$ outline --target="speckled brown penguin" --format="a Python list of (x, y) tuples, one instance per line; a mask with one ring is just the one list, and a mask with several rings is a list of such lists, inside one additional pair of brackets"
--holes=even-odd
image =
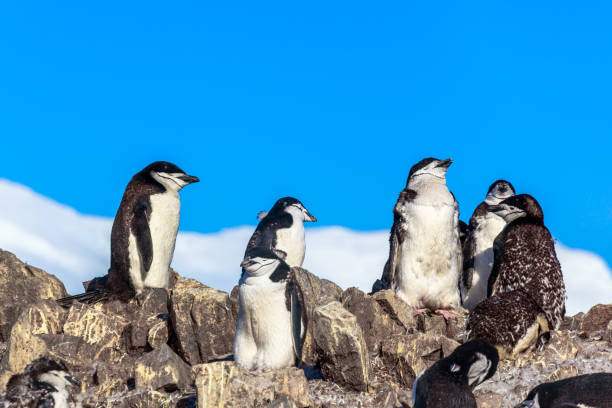
[(521, 194), (507, 199), (490, 210), (505, 219), (507, 225), (494, 241), (494, 264), (488, 283), (488, 299), (480, 303), (470, 314), (468, 325), (472, 336), (486, 338), (506, 356), (512, 357), (538, 340), (546, 340), (549, 331), (559, 329), (565, 313), (565, 288), (560, 264), (556, 256), (554, 242), (550, 233), (543, 223), (543, 212), (537, 201), (529, 195)]

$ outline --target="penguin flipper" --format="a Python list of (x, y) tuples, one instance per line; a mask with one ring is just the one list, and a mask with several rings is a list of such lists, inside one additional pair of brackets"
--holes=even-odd
[(153, 257), (153, 250), (152, 239), (148, 221), (148, 216), (151, 211), (151, 206), (149, 200), (142, 196), (137, 202), (134, 208), (134, 216), (132, 220), (132, 230), (136, 238), (137, 248), (140, 255), (143, 268), (141, 269), (143, 282), (146, 277), (146, 274), (149, 270), (151, 266)]
[[(302, 362), (302, 347), (305, 339), (307, 326), (306, 313), (306, 309), (302, 306), (303, 302), (303, 298), (298, 285), (294, 283), (296, 281), (292, 278), (287, 284), (292, 286), (289, 291), (290, 301), (290, 307), (291, 325), (293, 340), (293, 346), (296, 357), (298, 367), (300, 367)], [(291, 276), (293, 277), (293, 270)]]

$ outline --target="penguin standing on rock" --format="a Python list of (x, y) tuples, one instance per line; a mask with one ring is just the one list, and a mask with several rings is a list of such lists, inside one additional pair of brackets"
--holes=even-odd
[(2, 401), (3, 407), (27, 407), (50, 408), (64, 408), (73, 407), (75, 402), (70, 391), (72, 386), (79, 386), (80, 382), (71, 376), (64, 364), (47, 358), (39, 358), (26, 367), (25, 373), (21, 374), (13, 375), (9, 380), (6, 387), (6, 395)]
[(382, 279), (374, 284), (373, 291), (391, 288), (418, 313), (429, 309), (442, 313), (446, 318), (454, 316), (449, 310), (460, 306), (460, 297), (458, 287), (461, 249), (459, 236), (458, 205), (453, 195), (446, 186), (446, 173), (452, 162), (451, 159), (442, 160), (428, 158), (422, 160), (411, 168), (406, 187), (401, 192), (394, 208), (394, 220), (390, 236), (390, 254), (384, 269)]
[(239, 312), (234, 347), (234, 359), (237, 365), (247, 370), (264, 371), (291, 366), (301, 359), (301, 348), (306, 325), (297, 287), (292, 280), (291, 267), (302, 265), (305, 255), (304, 222), (315, 222), (316, 218), (296, 198), (286, 197), (278, 200), (269, 212), (258, 215), (261, 220), (247, 246), (242, 264), (242, 274), (239, 283)]
[(554, 382), (541, 384), (536, 387), (528, 394), (526, 399), (515, 408), (605, 408), (612, 407), (612, 373), (593, 373), (569, 378)]
[(488, 292), (489, 298), (479, 304), (470, 314), (468, 324), (473, 336), (486, 338), (502, 352), (512, 358), (535, 342), (540, 346), (547, 340), (550, 330), (557, 330), (561, 325), (565, 312), (565, 289), (561, 267), (556, 255), (553, 238), (543, 222), (543, 212), (537, 201), (527, 193), (508, 198), (489, 210), (503, 218), (507, 225), (494, 241), (494, 264), (488, 282)]
[(504, 180), (498, 180), (489, 187), (486, 198), (475, 210), (469, 222), (469, 231), (463, 247), (463, 270), (460, 283), (462, 306), (470, 311), (479, 303), (487, 297), (487, 290), (488, 280), (493, 264), (493, 243), (498, 234), (502, 231), (506, 224), (503, 218), (490, 211), (491, 207), (510, 197), (515, 195), (515, 190), (511, 183)]
[(482, 339), (476, 339), (459, 346), (451, 355), (435, 363), (418, 377), (413, 386), (413, 408), (477, 408), (476, 400), (472, 392), (475, 387), (494, 375), (499, 361), (497, 350), (486, 341)]
[(180, 201), (179, 192), (184, 186), (200, 181), (197, 177), (188, 175), (174, 164), (162, 160), (149, 165), (135, 175), (127, 185), (113, 224), (111, 234), (111, 264), (107, 279), (102, 279), (102, 289), (58, 300), (62, 304), (68, 304), (73, 300), (91, 303), (99, 300), (109, 293), (132, 296), (139, 293), (145, 288), (168, 288), (170, 275), (169, 270), (173, 256), (180, 218)]

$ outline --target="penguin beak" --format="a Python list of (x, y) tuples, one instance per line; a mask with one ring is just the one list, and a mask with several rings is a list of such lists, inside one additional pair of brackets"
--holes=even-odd
[(182, 175), (178, 177), (187, 184), (190, 184), (195, 183), (200, 181), (201, 180), (197, 177), (188, 175), (184, 174), (186, 175)]
[(447, 159), (442, 161), (435, 167), (448, 168), (453, 162), (452, 163), (452, 159), (449, 158)]
[(317, 222), (317, 220), (309, 211), (304, 208), (303, 210), (304, 214), (304, 221), (311, 222)]
[(81, 382), (70, 375), (66, 375), (65, 378), (68, 382), (75, 386), (80, 386), (81, 384)]
[(533, 400), (526, 400), (527, 401), (524, 401), (520, 404), (515, 406), (517, 407), (514, 408), (530, 408), (534, 407), (535, 403), (535, 401)]

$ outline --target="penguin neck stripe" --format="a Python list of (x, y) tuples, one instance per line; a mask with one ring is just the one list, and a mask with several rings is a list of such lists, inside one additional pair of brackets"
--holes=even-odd
[(155, 173), (159, 176), (165, 179), (170, 180), (176, 184), (179, 188), (181, 187), (174, 179), (170, 177), (166, 177), (160, 174), (161, 173)]

